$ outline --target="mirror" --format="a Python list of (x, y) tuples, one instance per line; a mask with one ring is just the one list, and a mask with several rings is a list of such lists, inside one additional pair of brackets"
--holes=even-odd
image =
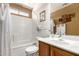
[[(55, 24), (54, 31), (55, 32), (55, 35), (59, 27), (63, 27), (61, 30), (61, 31), (63, 30), (65, 32), (66, 35), (79, 35), (79, 4), (78, 3), (72, 3), (71, 5), (65, 7), (60, 9), (54, 12), (52, 12), (51, 17)], [(74, 12), (75, 16), (70, 19), (67, 19), (65, 20), (65, 18), (64, 19), (62, 19), (63, 15), (67, 16), (67, 15), (73, 14)], [(63, 20), (64, 21), (65, 20), (65, 21), (69, 21), (69, 22), (65, 22), (63, 23), (63, 22), (59, 22), (59, 19), (60, 19), (60, 21)], [(63, 24), (64, 26), (62, 26)], [(66, 29), (64, 30), (64, 29)], [(69, 20), (70, 20), (70, 21)]]

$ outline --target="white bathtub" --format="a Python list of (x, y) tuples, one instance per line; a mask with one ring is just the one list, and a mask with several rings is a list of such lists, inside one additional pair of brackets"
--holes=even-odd
[(11, 56), (26, 56), (25, 51), (26, 47), (35, 43), (37, 43), (38, 46), (38, 43), (36, 42), (30, 42), (32, 43), (24, 44), (12, 47), (11, 52)]

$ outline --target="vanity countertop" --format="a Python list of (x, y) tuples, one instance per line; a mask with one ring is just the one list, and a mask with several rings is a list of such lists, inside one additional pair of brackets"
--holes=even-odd
[[(38, 41), (38, 40), (46, 43), (58, 47), (71, 52), (73, 53), (79, 54), (79, 39), (78, 39), (79, 37), (78, 38), (76, 37), (75, 36), (73, 37), (72, 35), (69, 39), (72, 39), (70, 42), (70, 43), (72, 43), (72, 44), (69, 44), (65, 42), (62, 42), (62, 41), (52, 40), (52, 39), (55, 39), (53, 37), (43, 38), (43, 37), (36, 37)], [(73, 39), (74, 39), (75, 42), (75, 39), (76, 39), (76, 42), (75, 43), (73, 43)], [(64, 36), (65, 40), (67, 39)], [(67, 38), (68, 38), (68, 37)], [(71, 37), (72, 37), (72, 38)], [(73, 38), (73, 39), (72, 38)], [(76, 38), (77, 38), (77, 39)], [(77, 39), (78, 39), (78, 40)]]

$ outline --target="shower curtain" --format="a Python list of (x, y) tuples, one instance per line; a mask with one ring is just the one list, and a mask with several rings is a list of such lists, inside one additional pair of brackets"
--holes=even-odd
[(11, 55), (11, 47), (10, 49), (11, 45), (11, 43), (10, 39), (11, 41), (10, 36), (11, 38), (10, 31), (11, 33), (10, 29), (11, 31), (10, 26), (11, 26), (10, 22), (11, 24), (10, 18), (11, 20), (10, 15), (9, 8), (9, 4), (5, 3), (1, 3), (0, 6), (0, 30), (1, 34), (0, 41), (0, 55), (3, 56), (7, 56)]

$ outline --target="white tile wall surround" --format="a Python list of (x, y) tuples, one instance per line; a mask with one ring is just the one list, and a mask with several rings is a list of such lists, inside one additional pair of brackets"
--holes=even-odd
[[(36, 31), (36, 35), (42, 36), (47, 35), (49, 34), (50, 26), (50, 4), (48, 3), (42, 3), (38, 4), (33, 10), (33, 14), (32, 12), (33, 17), (33, 21), (36, 25), (35, 24), (36, 27), (34, 31), (34, 34)], [(39, 16), (40, 12), (44, 11), (45, 9), (46, 13), (46, 21), (42, 22), (40, 22), (40, 20)], [(47, 30), (43, 30), (39, 32), (37, 32), (37, 27), (42, 28), (40, 29), (45, 29)]]

